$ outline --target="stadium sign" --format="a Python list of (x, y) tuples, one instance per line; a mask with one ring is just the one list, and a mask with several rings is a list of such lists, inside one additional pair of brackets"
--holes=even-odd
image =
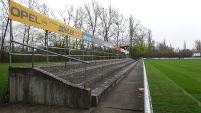
[(9, 10), (9, 19), (10, 19), (23, 23), (40, 28), (54, 32), (65, 36), (68, 36), (80, 39), (82, 39), (82, 31), (57, 21), (46, 16), (36, 12), (19, 4), (12, 1), (10, 1)]
[(95, 44), (99, 44), (99, 45), (111, 48), (115, 49), (113, 48), (115, 48), (114, 45), (113, 45), (110, 43), (100, 39), (97, 37), (91, 35), (83, 32), (83, 40), (84, 40), (95, 43)]

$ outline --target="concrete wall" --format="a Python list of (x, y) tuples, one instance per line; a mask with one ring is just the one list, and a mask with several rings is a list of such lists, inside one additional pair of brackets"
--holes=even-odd
[(65, 106), (74, 108), (78, 108), (89, 109), (91, 106), (91, 93), (90, 89), (85, 89), (81, 87), (71, 84), (60, 78), (49, 73), (43, 71), (39, 69), (25, 68), (10, 68), (9, 71), (9, 86), (10, 102), (13, 103), (24, 103), (37, 104), (54, 105)]

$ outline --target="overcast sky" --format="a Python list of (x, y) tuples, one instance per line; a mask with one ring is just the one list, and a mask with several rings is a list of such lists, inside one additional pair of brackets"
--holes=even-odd
[[(135, 18), (141, 21), (141, 25), (148, 28), (152, 30), (153, 36), (152, 36), (154, 40), (158, 42), (162, 42), (164, 38), (169, 46), (170, 44), (175, 48), (180, 47), (178, 48), (183, 49), (184, 41), (186, 41), (187, 46), (188, 50), (194, 48), (194, 41), (199, 39), (200, 41), (201, 39), (201, 0), (95, 0), (98, 1), (102, 6), (106, 7), (110, 5), (123, 14), (124, 14), (124, 16), (128, 17), (132, 14), (134, 18)], [(73, 5), (74, 7), (83, 6), (83, 4), (87, 3), (91, 3), (91, 0), (39, 0), (40, 3), (46, 3), (50, 8), (54, 9), (58, 9), (63, 8), (67, 5)]]

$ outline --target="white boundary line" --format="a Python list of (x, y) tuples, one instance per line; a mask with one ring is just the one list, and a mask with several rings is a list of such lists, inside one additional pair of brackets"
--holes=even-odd
[(198, 103), (199, 106), (201, 106), (201, 102), (194, 97), (186, 91), (180, 86), (177, 84), (172, 80), (168, 77), (162, 73), (163, 77), (164, 76), (169, 80), (176, 86), (184, 92), (184, 94), (185, 94), (191, 98), (193, 100)]
[[(150, 94), (149, 87), (147, 79), (146, 70), (144, 62), (144, 59), (143, 62), (143, 67), (144, 81), (144, 113), (153, 113), (153, 108), (152, 106)], [(162, 73), (162, 75), (172, 82), (175, 86), (182, 90), (184, 93), (185, 94), (190, 97), (190, 98), (196, 102), (197, 102), (198, 105), (201, 106), (201, 102), (194, 97), (186, 91), (172, 80), (168, 77)]]

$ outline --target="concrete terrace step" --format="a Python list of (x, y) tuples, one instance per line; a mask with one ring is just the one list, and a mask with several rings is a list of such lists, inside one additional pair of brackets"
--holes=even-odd
[[(60, 78), (64, 79), (73, 84), (83, 84), (84, 81), (88, 81), (92, 78), (97, 78), (97, 76), (104, 75), (105, 72), (109, 73), (108, 72), (117, 68), (122, 65), (125, 66), (122, 64), (128, 63), (132, 61), (131, 59), (123, 59), (119, 60), (116, 60), (108, 62), (109, 61), (96, 61), (99, 62), (95, 65), (88, 65), (85, 73), (85, 68), (84, 66), (80, 66), (72, 71), (66, 70), (65, 69), (58, 66), (53, 67), (53, 66), (45, 68), (46, 67), (42, 67), (42, 69), (46, 71), (55, 75), (55, 76), (59, 76)], [(78, 64), (74, 64), (72, 65), (76, 65)], [(85, 77), (86, 75), (86, 79)]]
[(104, 68), (108, 66), (121, 64), (122, 63), (130, 61), (127, 59), (123, 59), (125, 60), (122, 60), (114, 62), (109, 61), (105, 62), (105, 60), (102, 64), (102, 62), (98, 64), (94, 65), (84, 65), (83, 66), (79, 68), (74, 68), (76, 69), (69, 71), (62, 70), (60, 71), (64, 71), (59, 75), (58, 76), (74, 75), (72, 74), (78, 75), (76, 74), (84, 71), (85, 71), (85, 66), (86, 66), (86, 70), (91, 72), (96, 69), (100, 69)]
[[(124, 76), (127, 73), (135, 66), (137, 62), (132, 59), (120, 59), (122, 60), (104, 61), (106, 60), (101, 61), (97, 61), (96, 65), (88, 65), (88, 66), (85, 73), (85, 69), (83, 66), (79, 66), (79, 68), (75, 68), (77, 66), (74, 66), (74, 70), (74, 71), (67, 70), (69, 71), (62, 70), (62, 68), (58, 68), (57, 71), (60, 71), (61, 74), (57, 75), (59, 77), (73, 84), (75, 84), (79, 86), (84, 87), (84, 86), (91, 89), (92, 91), (92, 96), (91, 105), (94, 106), (98, 105), (116, 85)], [(72, 65), (81, 65), (76, 63)], [(55, 72), (53, 73), (57, 73), (59, 72)]]
[[(69, 83), (65, 80), (58, 77), (41, 69), (28, 67), (26, 68), (23, 67), (19, 68), (9, 68), (9, 97), (16, 100), (11, 101), (10, 100), (11, 104), (7, 104), (4, 106), (0, 106), (1, 112), (9, 113), (14, 112), (52, 112), (50, 113), (57, 112), (84, 113), (115, 113), (130, 112), (128, 113), (134, 112), (138, 112), (142, 113), (141, 106), (143, 106), (143, 101), (137, 97), (138, 95), (138, 87), (142, 87), (144, 83), (138, 83), (143, 77), (141, 73), (142, 73), (141, 63), (137, 63), (135, 68), (133, 70), (133, 66), (135, 66), (136, 62), (135, 62), (130, 65), (128, 65), (120, 72), (116, 74), (110, 78), (110, 76), (106, 78), (106, 81), (99, 81), (100, 85), (96, 84), (95, 88), (87, 89), (89, 88), (78, 87), (77, 85)], [(94, 106), (101, 101), (104, 97), (104, 101), (99, 106), (95, 108), (91, 108), (91, 101), (95, 102)], [(118, 84), (108, 96), (106, 99), (105, 97), (107, 94), (118, 82)], [(47, 103), (37, 103), (42, 101)], [(127, 72), (132, 69), (131, 73)], [(120, 80), (125, 76), (124, 80)], [(127, 69), (128, 71), (125, 69), (130, 67), (130, 69)], [(135, 87), (132, 87), (134, 83)], [(90, 109), (88, 110), (82, 110), (84, 109)], [(136, 88), (136, 83), (138, 84)], [(23, 103), (24, 104), (19, 104), (18, 103)], [(13, 104), (13, 103), (17, 103), (17, 104)]]
[[(46, 65), (40, 66), (37, 67), (44, 70), (45, 70), (53, 74), (56, 72), (53, 70), (50, 69), (54, 67), (56, 70), (57, 68), (61, 70), (70, 72), (72, 71), (76, 71), (76, 70), (84, 67), (86, 65), (84, 64), (80, 62), (68, 62), (67, 61), (66, 66), (65, 68), (65, 63), (53, 64)], [(123, 60), (119, 59), (111, 59), (109, 60), (96, 60), (90, 61), (89, 60), (90, 64), (87, 64), (87, 66), (91, 66), (105, 64), (113, 62), (120, 62)]]
[[(121, 59), (117, 60), (111, 60), (97, 61), (96, 63), (92, 63), (88, 65), (85, 73), (85, 67), (79, 63), (68, 64), (68, 67), (73, 70), (67, 69), (66, 71), (65, 68), (61, 68), (62, 65), (56, 64), (58, 65), (50, 65), (31, 68), (32, 67), (23, 67), (9, 68), (9, 95), (11, 103), (26, 103), (33, 104), (54, 105), (63, 106), (75, 108), (88, 109), (93, 105), (94, 106), (98, 104), (101, 100), (105, 98), (108, 93), (121, 79), (125, 74), (127, 72), (132, 68), (134, 60), (130, 59)], [(84, 84), (88, 87), (83, 87)]]
[(106, 80), (107, 79), (112, 78), (110, 77), (114, 76), (120, 71), (127, 66), (134, 62), (135, 61), (128, 61), (130, 62), (125, 62), (120, 64), (114, 65), (116, 66), (111, 66), (104, 68), (105, 69), (99, 72), (97, 72), (97, 70), (92, 73), (90, 73), (91, 77), (90, 75), (89, 78), (87, 74), (87, 81), (84, 81), (78, 85), (80, 86), (84, 86), (85, 84), (85, 86), (90, 88), (92, 89), (96, 87)]
[(100, 86), (98, 86), (92, 90), (92, 100), (91, 102), (92, 106), (97, 106), (107, 95), (118, 83), (124, 76), (125, 75), (132, 69), (134, 68), (134, 66), (138, 63), (136, 62), (135, 62), (131, 64), (120, 71), (113, 76), (109, 78), (105, 79), (105, 81), (103, 81), (103, 82), (98, 85)]

